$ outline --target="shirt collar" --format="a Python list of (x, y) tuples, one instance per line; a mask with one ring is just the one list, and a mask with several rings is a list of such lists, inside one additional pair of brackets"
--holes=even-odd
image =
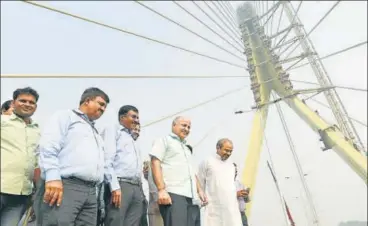
[(229, 159), (225, 160), (222, 160), (221, 156), (217, 153), (216, 152), (215, 158), (223, 162), (225, 162)]
[(131, 130), (125, 127), (124, 125), (120, 124), (119, 129), (121, 131), (123, 131), (129, 134), (131, 134)]
[(95, 125), (95, 121), (89, 119), (87, 115), (80, 110), (78, 109), (74, 109), (74, 111), (82, 117), (84, 117), (82, 118), (89, 122), (94, 126)]
[[(10, 120), (19, 120), (23, 122), (25, 121), (20, 117), (14, 113), (13, 113), (9, 116)], [(31, 119), (30, 120), (30, 124), (27, 125), (29, 126), (33, 126), (37, 127), (39, 126), (38, 123)]]
[(176, 134), (172, 133), (168, 134), (173, 138), (178, 140), (184, 144), (188, 143), (187, 142), (185, 139), (183, 140), (178, 136)]

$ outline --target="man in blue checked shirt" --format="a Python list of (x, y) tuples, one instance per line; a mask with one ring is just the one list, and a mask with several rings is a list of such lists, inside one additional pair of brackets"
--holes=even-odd
[(79, 226), (95, 226), (97, 219), (97, 199), (96, 188), (104, 179), (104, 150), (103, 141), (94, 125), (94, 121), (100, 118), (104, 112), (109, 102), (109, 96), (98, 88), (88, 88), (83, 93), (80, 101), (80, 105), (78, 109), (60, 111), (53, 115), (50, 121), (46, 124), (39, 143), (39, 163), (41, 171), (41, 179), (38, 184), (35, 196), (34, 207), (37, 221), (37, 225), (48, 226), (58, 225), (59, 226), (68, 226), (72, 225)]
[(140, 156), (140, 152), (132, 135), (132, 130), (139, 121), (139, 113), (136, 107), (130, 105), (126, 105), (121, 107), (118, 113), (118, 118), (119, 124), (108, 127), (103, 131), (102, 135), (104, 139), (106, 148), (105, 159), (107, 167), (107, 179), (108, 185), (105, 189), (105, 192), (112, 192), (106, 196), (108, 197), (106, 211), (105, 226), (118, 226), (122, 225), (133, 226), (139, 226), (143, 210), (144, 197), (141, 178), (143, 165)]

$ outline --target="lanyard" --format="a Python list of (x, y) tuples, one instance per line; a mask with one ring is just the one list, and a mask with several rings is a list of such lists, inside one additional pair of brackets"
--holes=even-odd
[(91, 126), (93, 135), (96, 142), (98, 148), (100, 149), (100, 145), (96, 136), (96, 134), (99, 134), (98, 131), (91, 122), (92, 121), (90, 121), (82, 114), (74, 110), (72, 110), (75, 114), (81, 118)]

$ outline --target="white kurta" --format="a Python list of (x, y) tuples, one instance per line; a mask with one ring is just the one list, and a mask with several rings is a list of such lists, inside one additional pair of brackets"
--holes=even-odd
[(204, 189), (204, 191), (208, 198), (208, 205), (203, 208), (202, 222), (204, 226), (242, 226), (242, 222), (236, 194), (236, 188), (234, 183), (235, 173), (235, 169), (233, 163), (229, 161), (222, 161), (220, 157), (216, 153), (216, 157), (211, 157), (200, 164), (198, 175), (201, 184)]

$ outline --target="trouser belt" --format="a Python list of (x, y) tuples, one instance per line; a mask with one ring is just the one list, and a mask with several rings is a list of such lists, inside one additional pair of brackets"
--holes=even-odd
[(140, 186), (142, 183), (140, 179), (136, 178), (131, 178), (119, 177), (117, 178), (119, 182), (124, 182), (129, 183), (131, 184)]
[(89, 181), (85, 180), (72, 176), (73, 177), (62, 178), (65, 179), (72, 181), (76, 181), (75, 182), (83, 184), (88, 186), (89, 187), (97, 187), (99, 184), (99, 182), (93, 181)]

